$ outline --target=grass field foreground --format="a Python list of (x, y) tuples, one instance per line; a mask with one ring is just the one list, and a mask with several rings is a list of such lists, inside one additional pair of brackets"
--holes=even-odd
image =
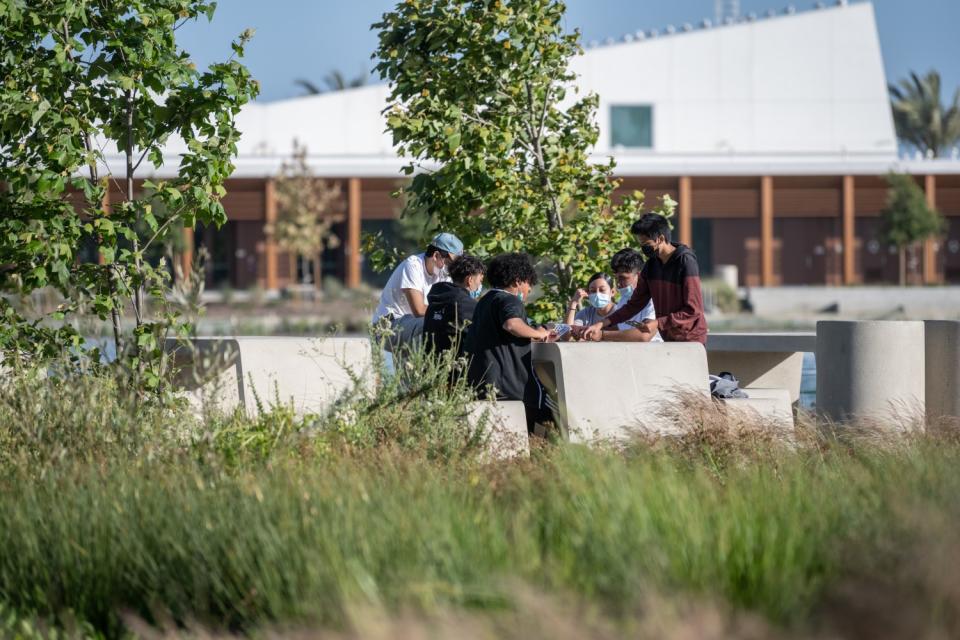
[[(960, 522), (960, 445), (949, 427), (895, 439), (814, 434), (791, 447), (690, 425), (691, 437), (679, 442), (639, 442), (619, 451), (538, 443), (530, 460), (483, 464), (476, 435), (464, 429), (462, 391), (432, 390), (430, 375), (416, 372), (425, 388), (399, 387), (342, 405), (328, 418), (299, 418), (279, 407), (254, 420), (235, 415), (196, 419), (174, 402), (139, 403), (108, 377), (43, 379), (23, 372), (0, 384), (0, 610), (11, 634), (124, 635), (134, 630), (197, 628), (220, 634), (255, 633), (267, 629), (309, 629), (350, 634), (372, 619), (446, 621), (469, 637), (553, 637), (549, 624), (532, 632), (529, 617), (565, 619), (597, 637), (649, 630), (652, 638), (670, 635), (653, 623), (682, 602), (720, 616), (720, 636), (799, 636), (827, 631), (840, 637), (878, 637), (902, 631), (919, 634), (956, 633), (960, 586), (957, 575)], [(690, 615), (676, 614), (668, 628), (690, 623)]]

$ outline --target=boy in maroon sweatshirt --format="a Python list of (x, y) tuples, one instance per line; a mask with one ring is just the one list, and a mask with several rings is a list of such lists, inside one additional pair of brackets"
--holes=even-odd
[(641, 272), (638, 284), (629, 301), (618, 310), (588, 328), (583, 336), (589, 340), (603, 340), (604, 328), (614, 326), (632, 318), (652, 299), (654, 305), (659, 333), (665, 341), (707, 343), (707, 323), (704, 315), (698, 263), (695, 254), (685, 245), (670, 242), (671, 233), (668, 221), (662, 215), (647, 213), (634, 223), (631, 230), (647, 260)]

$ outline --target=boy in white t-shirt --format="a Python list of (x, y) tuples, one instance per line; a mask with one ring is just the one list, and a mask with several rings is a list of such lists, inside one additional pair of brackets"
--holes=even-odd
[(419, 338), (423, 330), (423, 317), (427, 308), (427, 297), (432, 286), (439, 282), (449, 281), (446, 268), (463, 253), (463, 244), (454, 234), (441, 233), (434, 237), (425, 252), (408, 257), (395, 268), (381, 294), (379, 302), (372, 319), (374, 324), (388, 323), (393, 335), (385, 347), (390, 350)]

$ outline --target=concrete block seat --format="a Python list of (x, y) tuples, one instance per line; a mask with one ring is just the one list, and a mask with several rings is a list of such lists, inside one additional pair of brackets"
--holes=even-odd
[(771, 428), (786, 435), (790, 435), (794, 427), (794, 418), (790, 393), (787, 389), (777, 388), (762, 388), (752, 387), (744, 390), (750, 397), (721, 400), (728, 412), (736, 412), (744, 421), (759, 420), (763, 426)]
[(705, 399), (709, 397), (707, 361), (703, 346), (697, 343), (565, 343), (534, 343), (533, 350), (534, 369), (558, 408), (558, 428), (572, 442), (586, 442), (624, 439), (637, 430), (660, 433), (675, 433), (679, 430), (675, 420), (664, 412), (664, 405), (683, 402), (684, 397), (692, 396)]
[[(533, 358), (535, 371), (558, 407), (558, 426), (569, 441), (582, 443), (625, 440), (638, 431), (664, 435), (678, 435), (683, 427), (676, 422), (685, 402), (710, 399), (707, 357), (704, 347), (697, 343), (573, 343), (534, 343)], [(793, 429), (793, 416), (789, 389), (747, 389), (753, 397), (722, 402), (730, 411), (753, 412), (778, 429)]]
[(178, 372), (176, 382), (197, 408), (211, 404), (228, 411), (240, 406), (250, 415), (255, 415), (259, 405), (266, 407), (279, 403), (291, 405), (298, 414), (323, 412), (358, 380), (372, 390), (376, 377), (373, 368), (370, 343), (367, 338), (235, 337), (220, 338), (194, 338), (186, 345), (174, 339), (168, 339), (164, 347), (172, 356)]
[(710, 372), (716, 374), (725, 371), (735, 373), (741, 386), (750, 396), (753, 389), (778, 388), (788, 389), (791, 403), (798, 402), (800, 395), (804, 352), (816, 352), (816, 334), (811, 332), (798, 333), (712, 333), (708, 335), (707, 354)]
[(925, 404), (928, 418), (934, 420), (945, 417), (955, 418), (960, 417), (960, 321), (925, 321), (924, 326), (925, 354)]
[(526, 422), (526, 415), (523, 403), (519, 401), (478, 401), (470, 404), (468, 415), (468, 424), (475, 429), (482, 421), (489, 436), (487, 444), (486, 455), (489, 459), (505, 459), (519, 457), (529, 457), (530, 448)]
[[(925, 398), (928, 394), (925, 377), (930, 365), (936, 363), (935, 353), (946, 348), (946, 341), (932, 339), (929, 351), (925, 338), (925, 324), (921, 321), (819, 321), (817, 325), (817, 410), (820, 415), (839, 422), (864, 419), (881, 423), (891, 430), (911, 429), (922, 422), (925, 412)], [(935, 336), (938, 328), (931, 324), (931, 330)], [(940, 377), (946, 372), (930, 372)]]

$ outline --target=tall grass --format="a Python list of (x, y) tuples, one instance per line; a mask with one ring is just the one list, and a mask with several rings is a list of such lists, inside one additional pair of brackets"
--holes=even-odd
[[(823, 439), (751, 454), (751, 447), (725, 446), (719, 436), (612, 451), (559, 445), (537, 445), (531, 460), (483, 464), (474, 435), (463, 435), (461, 398), (444, 407), (439, 396), (409, 380), (381, 397), (374, 394), (340, 405), (332, 416), (300, 419), (280, 408), (253, 420), (234, 414), (202, 422), (190, 419), (176, 403), (135, 404), (107, 379), (47, 380), (22, 376), (0, 385), (0, 610), (58, 627), (118, 636), (136, 619), (151, 625), (192, 625), (223, 632), (247, 632), (281, 626), (345, 629), (356, 624), (356, 610), (371, 610), (428, 616), (454, 608), (494, 618), (527, 605), (523, 594), (534, 592), (590, 609), (623, 632), (650, 612), (651, 600), (689, 598), (755, 614), (791, 633), (839, 628), (830, 611), (849, 610), (848, 585), (877, 585), (917, 608), (916, 629), (956, 632), (957, 587), (942, 572), (956, 563), (955, 531), (960, 523), (960, 446), (947, 437), (916, 437), (884, 446)], [(416, 446), (418, 429), (424, 430), (424, 446)], [(348, 430), (342, 414), (353, 411)]]

